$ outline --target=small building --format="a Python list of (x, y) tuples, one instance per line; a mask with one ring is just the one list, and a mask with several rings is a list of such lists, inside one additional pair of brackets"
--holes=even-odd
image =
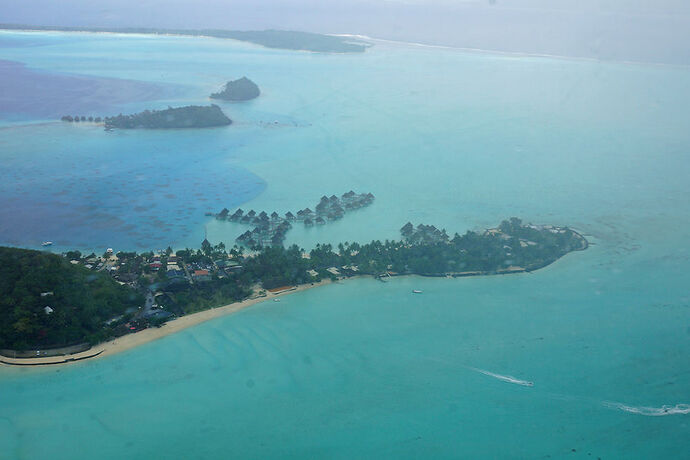
[(166, 273), (167, 277), (170, 278), (184, 278), (185, 276), (184, 271), (178, 268), (174, 269), (168, 269)]
[(46, 291), (48, 292), (44, 292), (40, 293), (40, 296), (43, 297), (50, 296), (54, 295), (53, 291)]
[(200, 270), (195, 270), (192, 275), (195, 281), (201, 282), (206, 281), (210, 281), (211, 279), (210, 271), (203, 269)]
[(48, 315), (52, 314), (55, 311), (49, 306), (45, 306), (43, 310), (44, 310), (45, 314)]

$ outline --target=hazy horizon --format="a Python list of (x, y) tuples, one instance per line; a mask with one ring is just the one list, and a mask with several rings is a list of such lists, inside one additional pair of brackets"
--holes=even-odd
[(360, 34), (383, 39), (500, 51), (545, 54), (623, 61), (634, 61), (690, 65), (690, 49), (685, 38), (690, 27), (690, 4), (677, 0), (654, 2), (645, 0), (629, 1), (560, 1), (556, 4), (543, 0), (472, 0), (450, 1), (385, 0), (365, 1), (302, 0), (288, 4), (274, 0), (239, 1), (203, 0), (193, 4), (180, 0), (147, 0), (140, 2), (67, 0), (58, 4), (48, 0), (21, 2), (13, 0), (0, 0), (0, 23), (70, 26), (212, 28), (257, 30), (274, 28), (336, 34)]

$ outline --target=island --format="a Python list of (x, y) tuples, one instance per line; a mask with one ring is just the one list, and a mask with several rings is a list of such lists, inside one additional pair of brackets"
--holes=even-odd
[(46, 31), (110, 33), (129, 34), (172, 35), (211, 37), (225, 39), (231, 39), (253, 43), (269, 48), (328, 53), (362, 53), (371, 45), (367, 43), (352, 38), (297, 31), (273, 30), (253, 31), (239, 31), (219, 29), (182, 29), (160, 28), (134, 28), (63, 26), (46, 26), (11, 24), (0, 24), (0, 30)]
[(232, 121), (222, 111), (219, 106), (213, 104), (209, 106), (189, 106), (174, 108), (170, 107), (164, 110), (150, 110), (130, 115), (121, 115), (104, 118), (105, 130), (120, 129), (162, 129), (185, 128), (200, 128), (224, 126), (230, 125)]
[[(451, 278), (484, 275), (504, 275), (533, 271), (549, 265), (570, 252), (588, 249), (588, 242), (581, 234), (567, 227), (525, 224), (519, 218), (512, 218), (489, 230), (450, 235), (432, 225), (407, 223), (401, 229), (401, 240), (364, 243), (318, 244), (310, 252), (293, 245), (286, 248), (280, 243), (245, 252), (245, 247), (236, 245), (228, 250), (222, 242), (214, 245), (204, 239), (200, 248), (139, 253), (107, 251), (100, 256), (72, 251), (57, 255), (15, 248), (0, 248), (0, 363), (32, 365), (28, 357), (40, 357), (34, 364), (56, 364), (99, 355), (105, 348), (95, 352), (90, 347), (116, 337), (129, 336), (147, 328), (149, 340), (214, 317), (212, 311), (234, 311), (262, 300), (327, 282), (365, 275), (384, 281), (394, 276), (413, 275)], [(168, 330), (156, 334), (156, 327), (179, 317)]]
[(220, 92), (210, 94), (210, 98), (215, 99), (219, 99), (229, 101), (248, 101), (257, 98), (260, 94), (259, 87), (252, 81), (246, 77), (241, 78), (233, 81), (228, 81)]

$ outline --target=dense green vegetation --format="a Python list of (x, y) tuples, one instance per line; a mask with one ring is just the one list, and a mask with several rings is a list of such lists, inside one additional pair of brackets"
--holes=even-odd
[(129, 115), (120, 115), (113, 117), (105, 117), (105, 127), (107, 130), (115, 128), (124, 129), (136, 129), (140, 128), (151, 129), (192, 128), (198, 128), (230, 125), (232, 122), (222, 111), (217, 105), (212, 105), (208, 106), (188, 106), (176, 108), (169, 107), (168, 109), (153, 111), (147, 110), (140, 113)]
[(480, 233), (469, 231), (462, 235), (456, 234), (450, 239), (444, 231), (431, 226), (417, 226), (423, 231), (441, 235), (437, 240), (421, 239), (415, 242), (405, 241), (373, 241), (367, 244), (349, 243), (340, 244), (336, 249), (330, 245), (317, 245), (309, 254), (309, 259), (303, 258), (301, 250), (295, 246), (286, 249), (281, 246), (264, 248), (255, 256), (244, 260), (244, 282), (259, 281), (266, 289), (282, 285), (301, 284), (309, 280), (306, 270), (315, 270), (324, 276), (329, 276), (325, 270), (330, 267), (337, 267), (348, 274), (367, 274), (377, 276), (387, 274), (411, 274), (438, 276), (484, 273), (489, 274), (523, 269), (527, 271), (535, 270), (551, 263), (571, 251), (585, 249), (588, 242), (577, 233), (567, 228), (536, 227), (524, 226), (518, 218), (503, 222), (497, 230)]
[(179, 29), (96, 27), (39, 26), (8, 24), (0, 24), (0, 29), (13, 30), (40, 30), (74, 32), (109, 32), (127, 34), (148, 34), (198, 36), (232, 39), (254, 43), (270, 48), (324, 52), (350, 53), (355, 52), (364, 52), (368, 45), (349, 38), (304, 32), (276, 30), (252, 31), (237, 31), (217, 29)]
[(242, 77), (242, 78), (232, 81), (227, 82), (221, 91), (210, 95), (211, 98), (232, 101), (247, 101), (256, 98), (260, 95), (259, 87), (252, 81), (246, 77)]
[[(285, 248), (279, 245), (265, 247), (250, 257), (245, 257), (233, 248), (231, 256), (241, 261), (243, 269), (229, 278), (248, 289), (254, 283), (259, 283), (266, 289), (282, 286), (303, 284), (324, 277), (333, 276), (325, 270), (333, 266), (346, 274), (365, 274), (377, 276), (391, 274), (414, 274), (432, 276), (503, 273), (512, 270), (535, 270), (551, 263), (569, 252), (587, 248), (587, 241), (574, 231), (566, 228), (524, 226), (519, 219), (513, 218), (502, 222), (499, 228), (482, 233), (469, 231), (462, 235), (456, 234), (450, 239), (444, 230), (439, 230), (432, 226), (419, 225), (416, 231), (437, 235), (435, 240), (429, 236), (411, 241), (404, 239), (400, 241), (373, 241), (367, 244), (344, 243), (335, 248), (330, 244), (318, 245), (309, 252), (309, 258), (303, 257), (303, 251), (295, 245)], [(188, 251), (181, 254), (191, 253), (197, 260), (212, 259), (201, 252)], [(315, 278), (308, 274), (307, 270), (315, 270), (319, 275)]]
[[(236, 246), (227, 251), (223, 243), (213, 245), (205, 239), (199, 249), (168, 250), (157, 253), (118, 252), (115, 257), (108, 253), (98, 259), (94, 254), (84, 257), (77, 251), (66, 252), (63, 257), (35, 251), (0, 248), (0, 348), (21, 348), (64, 344), (82, 340), (97, 341), (157, 324), (170, 318), (224, 305), (247, 298), (256, 290), (301, 285), (327, 278), (365, 274), (379, 277), (412, 274), (428, 276), (460, 276), (507, 273), (535, 270), (551, 263), (569, 252), (587, 248), (587, 241), (579, 234), (565, 227), (523, 225), (520, 219), (512, 218), (501, 223), (499, 227), (479, 233), (470, 231), (450, 237), (445, 230), (429, 225), (407, 224), (401, 228), (402, 239), (398, 241), (374, 241), (367, 243), (320, 244), (307, 253), (295, 245), (286, 248), (280, 243), (253, 248), (254, 252), (245, 255), (243, 246)], [(118, 285), (115, 279), (157, 298), (133, 315), (123, 315), (129, 308), (142, 306), (142, 295), (133, 289)]]
[(49, 253), (13, 248), (0, 247), (0, 348), (25, 349), (40, 347), (59, 346), (76, 342), (89, 341), (93, 343), (107, 339), (114, 332), (103, 324), (111, 318), (124, 314), (127, 309), (140, 307), (143, 303), (143, 297), (131, 288), (120, 285), (105, 273), (95, 273), (79, 265), (73, 265), (66, 259)]

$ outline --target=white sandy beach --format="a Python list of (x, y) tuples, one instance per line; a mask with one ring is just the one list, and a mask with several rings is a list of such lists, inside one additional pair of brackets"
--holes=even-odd
[(131, 334), (123, 336), (111, 341), (99, 344), (86, 351), (72, 355), (37, 358), (26, 358), (22, 359), (16, 358), (0, 357), (0, 364), (30, 366), (36, 365), (40, 366), (68, 364), (87, 359), (91, 360), (113, 355), (159, 339), (207, 321), (231, 314), (261, 302), (267, 301), (297, 292), (332, 283), (329, 279), (323, 281), (298, 286), (292, 289), (275, 294), (268, 292), (265, 296), (249, 298), (243, 301), (187, 315), (168, 322), (158, 328), (150, 328)]

